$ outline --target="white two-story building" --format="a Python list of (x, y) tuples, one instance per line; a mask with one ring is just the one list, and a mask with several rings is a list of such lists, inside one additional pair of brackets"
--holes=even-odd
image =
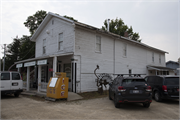
[(54, 72), (66, 72), (69, 79), (69, 90), (75, 92), (80, 93), (78, 92), (96, 91), (97, 89), (94, 72), (96, 65), (100, 65), (100, 69), (96, 73), (122, 74), (144, 74), (148, 75), (167, 74), (170, 69), (166, 68), (165, 59), (165, 54), (166, 52), (158, 49), (139, 42), (137, 42), (126, 37), (124, 37), (105, 31), (95, 27), (68, 19), (53, 13), (49, 12), (41, 24), (31, 38), (31, 41), (34, 41), (36, 43), (35, 58), (33, 58), (17, 62), (16, 63), (17, 68), (23, 67), (27, 67), (27, 85), (26, 89), (29, 90), (30, 72), (29, 66), (35, 66), (37, 77), (36, 76), (38, 83), (38, 91), (46, 91), (46, 86), (43, 90), (43, 85), (47, 85), (50, 77), (54, 76)]

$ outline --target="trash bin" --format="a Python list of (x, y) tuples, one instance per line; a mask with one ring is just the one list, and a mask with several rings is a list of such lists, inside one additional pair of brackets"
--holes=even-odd
[(60, 72), (56, 72), (55, 75), (56, 75), (55, 77), (51, 77), (48, 83), (47, 89), (47, 93), (46, 96), (50, 98), (59, 99), (66, 98), (67, 100), (68, 94), (68, 85), (69, 79), (70, 78), (66, 77), (66, 73)]

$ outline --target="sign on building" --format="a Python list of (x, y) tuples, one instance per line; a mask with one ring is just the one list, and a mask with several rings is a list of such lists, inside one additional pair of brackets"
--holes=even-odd
[(38, 62), (37, 60), (37, 65), (43, 65), (47, 64), (47, 60), (39, 60)]
[(24, 65), (22, 63), (20, 64), (16, 64), (16, 68), (20, 68)]
[(35, 66), (36, 62), (37, 61), (34, 61), (30, 62), (24, 63), (24, 67), (33, 66)]

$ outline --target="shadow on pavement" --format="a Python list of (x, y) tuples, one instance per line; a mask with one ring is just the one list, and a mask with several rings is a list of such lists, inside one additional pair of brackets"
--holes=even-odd
[[(179, 104), (179, 99), (164, 99), (160, 102), (158, 103), (171, 104)], [(155, 102), (156, 102), (156, 101), (155, 100)]]
[(13, 95), (7, 94), (9, 95), (1, 95), (1, 99), (16, 99), (20, 97), (16, 97), (12, 94)]

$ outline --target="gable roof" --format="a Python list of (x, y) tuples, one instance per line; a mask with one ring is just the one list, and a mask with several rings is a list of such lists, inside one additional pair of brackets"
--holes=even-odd
[(109, 35), (118, 39), (122, 39), (126, 41), (130, 42), (134, 44), (138, 44), (139, 45), (150, 49), (155, 50), (159, 52), (165, 53), (169, 53), (168, 52), (152, 47), (140, 42), (138, 42), (134, 40), (129, 39), (129, 38), (118, 35), (104, 30), (88, 25), (83, 23), (77, 22), (74, 21), (64, 17), (57, 14), (56, 14), (49, 12), (48, 13), (42, 22), (39, 26), (38, 28), (33, 35), (30, 40), (35, 42), (37, 37), (38, 37), (39, 33), (42, 31), (45, 26), (49, 21), (52, 17), (55, 17), (71, 23), (72, 25), (76, 26), (85, 27), (83, 28), (94, 30), (106, 35)]
[(170, 61), (166, 62), (166, 64), (173, 63), (180, 65), (178, 64), (180, 63), (173, 61)]
[(38, 37), (39, 33), (43, 30), (45, 26), (49, 21), (52, 17), (56, 17), (65, 21), (72, 23), (74, 23), (74, 21), (66, 18), (57, 14), (56, 14), (49, 12), (48, 13), (44, 19), (35, 32), (30, 39), (30, 40), (35, 42), (37, 37)]

